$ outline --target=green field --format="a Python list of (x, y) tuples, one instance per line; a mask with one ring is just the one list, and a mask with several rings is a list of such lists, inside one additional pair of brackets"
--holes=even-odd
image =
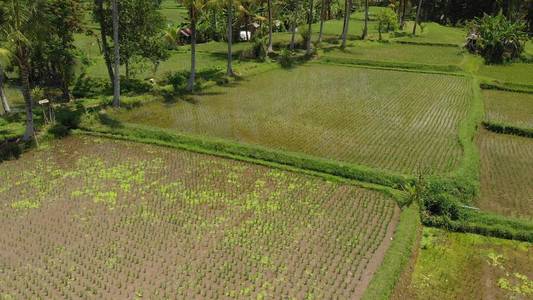
[(451, 233), (439, 229), (425, 228), (423, 234), (418, 255), (413, 267), (413, 273), (408, 276), (403, 284), (397, 288), (393, 299), (531, 299), (533, 295), (533, 267), (532, 244), (485, 237), (471, 234)]
[(253, 144), (335, 160), (405, 173), (413, 173), (421, 167), (437, 172), (451, 171), (461, 159), (462, 151), (458, 141), (458, 126), (468, 112), (470, 87), (468, 80), (460, 77), (362, 69), (324, 65), (311, 65), (289, 70), (278, 70), (257, 75), (230, 87), (217, 87), (187, 100), (174, 103), (153, 102), (135, 110), (115, 112), (112, 116), (121, 122), (136, 123), (174, 129), (179, 132), (222, 138), (248, 144)]
[(533, 220), (533, 184), (533, 171), (533, 139), (529, 138), (510, 135), (498, 134), (482, 130), (477, 138), (481, 156), (481, 194), (477, 202), (480, 207), (485, 210), (499, 213), (507, 216), (528, 218)]
[[(463, 50), (452, 47), (427, 46), (421, 45), (408, 45), (396, 43), (390, 43), (368, 42), (358, 41), (356, 42), (351, 42), (349, 47), (343, 50), (336, 48), (325, 49), (322, 57), (329, 58), (336, 58), (389, 63), (409, 63), (435, 65), (450, 65), (459, 66), (463, 59)], [(431, 55), (426, 54), (431, 53)]]
[(212, 298), (216, 296), (234, 298), (269, 298), (281, 295), (286, 298), (327, 297), (349, 298), (362, 292), (382, 259), (387, 246), (382, 240), (390, 241), (399, 214), (395, 202), (383, 194), (313, 177), (190, 152), (114, 140), (81, 136), (67, 138), (53, 143), (47, 148), (26, 153), (20, 160), (5, 162), (0, 166), (0, 192), (3, 196), (0, 202), (0, 234), (1, 254), (0, 298), (75, 298), (82, 297), (109, 298)]
[(507, 83), (524, 84), (528, 85), (533, 86), (533, 64), (519, 63), (512, 63), (514, 64), (502, 65), (481, 65), (478, 71), (478, 74), (483, 77), (495, 80), (501, 83)]
[[(416, 36), (410, 36), (414, 22), (407, 22), (404, 30), (407, 34), (404, 36), (399, 37), (393, 40), (413, 43), (445, 44), (462, 46), (464, 44), (467, 33), (463, 28), (446, 26), (441, 25), (437, 23), (424, 23), (424, 30), (422, 31), (420, 27), (418, 27)], [(438, 56), (428, 53), (427, 55), (438, 59)]]
[(509, 125), (515, 127), (533, 129), (533, 94), (508, 92), (491, 90), (484, 90), (483, 94), (485, 105), (485, 121), (489, 123), (493, 123)]

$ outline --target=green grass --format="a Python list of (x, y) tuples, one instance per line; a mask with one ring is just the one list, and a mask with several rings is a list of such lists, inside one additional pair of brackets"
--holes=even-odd
[[(361, 37), (364, 26), (364, 22), (362, 17), (360, 13), (355, 13), (351, 15), (349, 24), (348, 33), (348, 38), (353, 39), (357, 39)], [(332, 19), (324, 22), (323, 33), (324, 37), (340, 37), (342, 33), (343, 27), (343, 19)], [(377, 28), (377, 22), (371, 20), (368, 24), (368, 30), (369, 38), (377, 39), (378, 35)], [(314, 41), (318, 37), (320, 26), (319, 22), (312, 25)], [(300, 31), (301, 31), (303, 26), (301, 26)]]
[(514, 127), (529, 129), (533, 130), (533, 94), (521, 93), (516, 93), (493, 90), (485, 90), (483, 93), (485, 105), (485, 122), (490, 123), (503, 124)]
[[(431, 23), (424, 23), (425, 28), (422, 33), (421, 27), (417, 27), (417, 35), (413, 36), (411, 35), (414, 22), (407, 22), (404, 30), (407, 35), (392, 39), (394, 40), (412, 43), (431, 44), (439, 44), (456, 45), (460, 46), (465, 43), (466, 32), (463, 28), (444, 26), (437, 23), (429, 22)], [(427, 54), (431, 56), (436, 57), (430, 54)]]
[(359, 41), (350, 43), (349, 47), (343, 50), (337, 48), (325, 49), (323, 56), (327, 58), (342, 58), (358, 60), (383, 62), (388, 63), (408, 63), (447, 66), (453, 65), (458, 67), (463, 59), (463, 52), (460, 48), (434, 46), (414, 45), (407, 45), (395, 43), (390, 43), (368, 42)]
[(457, 140), (458, 127), (468, 110), (469, 83), (465, 78), (389, 71), (370, 70), (347, 67), (312, 65), (289, 70), (279, 70), (260, 74), (241, 82), (237, 81), (234, 86), (213, 88), (202, 94), (189, 97), (176, 103), (152, 102), (136, 110), (115, 112), (112, 116), (121, 122), (131, 122), (173, 129), (179, 132), (227, 139), (238, 142), (263, 146), (392, 171), (412, 174), (419, 168), (427, 168), (438, 173), (452, 170), (461, 159), (462, 150)]
[(392, 299), (485, 299), (494, 297), (496, 299), (530, 299), (533, 295), (533, 258), (531, 254), (532, 244), (485, 237), (471, 234), (451, 233), (439, 229), (425, 228), (422, 239), (420, 252), (416, 261), (409, 285), (397, 290), (397, 297)]
[(484, 78), (495, 80), (498, 83), (512, 83), (516, 84), (533, 86), (533, 64), (519, 63), (511, 63), (513, 64), (499, 65), (482, 65), (479, 67), (478, 74)]

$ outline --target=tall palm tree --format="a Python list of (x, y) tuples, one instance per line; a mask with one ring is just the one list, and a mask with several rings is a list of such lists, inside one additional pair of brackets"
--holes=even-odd
[(342, 39), (341, 48), (345, 48), (346, 47), (349, 24), (349, 23), (352, 7), (352, 0), (345, 0), (345, 10), (343, 28), (341, 39)]
[(189, 15), (191, 35), (191, 65), (190, 74), (187, 86), (187, 91), (192, 92), (195, 84), (196, 70), (196, 44), (197, 32), (196, 28), (199, 16), (202, 10), (206, 3), (206, 1), (200, 0), (176, 0), (183, 5), (188, 9)]
[(9, 62), (10, 52), (6, 49), (0, 49), (0, 99), (4, 113), (8, 113), (8, 115), (11, 111), (7, 98), (5, 94), (3, 86), (4, 84), (4, 63), (5, 65), (8, 60)]
[(268, 46), (267, 53), (272, 53), (273, 51), (273, 40), (272, 36), (273, 28), (273, 23), (272, 0), (268, 0), (268, 25), (269, 29)]
[(325, 19), (325, 15), (326, 9), (325, 11), (326, 5), (326, 0), (322, 0), (321, 5), (320, 20), (320, 24), (319, 35), (317, 41), (318, 45), (319, 44), (322, 42), (323, 30)]
[(115, 107), (120, 107), (120, 53), (119, 30), (119, 13), (118, 9), (117, 0), (112, 0), (112, 8), (113, 30), (114, 56), (114, 67), (113, 86), (114, 90), (113, 105)]
[(226, 75), (229, 76), (233, 76), (235, 75), (232, 67), (232, 61), (233, 55), (232, 51), (233, 35), (233, 15), (234, 5), (233, 0), (225, 0), (227, 1), (226, 5), (228, 6), (226, 7), (227, 13), (227, 45), (228, 49), (227, 54), (227, 68)]
[(29, 141), (35, 138), (35, 130), (33, 116), (33, 102), (29, 77), (30, 69), (30, 49), (32, 41), (36, 41), (37, 29), (40, 27), (34, 22), (38, 22), (38, 16), (39, 11), (38, 6), (41, 1), (29, 0), (11, 0), (7, 8), (9, 12), (6, 17), (4, 24), (1, 25), (0, 30), (5, 37), (7, 47), (11, 54), (14, 61), (18, 67), (20, 81), (25, 104), (26, 120), (26, 127), (23, 139), (25, 141)]
[(313, 0), (307, 0), (309, 1), (308, 18), (308, 35), (306, 49), (306, 55), (310, 55), (312, 51), (312, 33), (313, 13)]
[(412, 34), (415, 35), (416, 33), (417, 24), (419, 23), (420, 14), (423, 0), (419, 0), (419, 1), (416, 14), (415, 22), (413, 28), (413, 30)]
[(366, 38), (368, 34), (368, 28), (369, 10), (369, 5), (368, 0), (365, 0), (365, 11), (364, 26), (362, 36), (363, 41), (365, 38), (366, 40)]

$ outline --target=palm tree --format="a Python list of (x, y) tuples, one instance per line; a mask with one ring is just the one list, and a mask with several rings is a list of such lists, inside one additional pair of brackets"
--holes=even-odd
[(313, 0), (307, 0), (309, 1), (308, 20), (308, 33), (306, 51), (306, 55), (310, 55), (312, 50), (312, 33), (313, 13)]
[(227, 8), (226, 6), (227, 14), (227, 45), (228, 49), (227, 56), (227, 70), (226, 75), (229, 76), (235, 76), (234, 72), (232, 68), (232, 60), (233, 52), (232, 54), (233, 32), (233, 13), (234, 5), (233, 0), (227, 0)]
[(419, 3), (417, 9), (415, 21), (413, 28), (413, 33), (411, 34), (415, 35), (416, 33), (417, 24), (419, 23), (420, 14), (423, 0), (419, 0)]
[(341, 48), (345, 48), (346, 46), (349, 23), (352, 7), (352, 0), (345, 0), (345, 11), (344, 18), (343, 29), (341, 37), (342, 41)]
[(268, 0), (268, 14), (269, 32), (269, 37), (267, 53), (272, 53), (273, 51), (273, 40), (272, 35), (273, 29), (273, 25), (272, 6), (272, 0)]
[(176, 0), (187, 8), (189, 12), (189, 16), (191, 33), (191, 69), (189, 78), (187, 86), (187, 91), (192, 92), (194, 88), (196, 73), (196, 38), (197, 36), (196, 27), (199, 15), (205, 4), (202, 0)]
[(6, 49), (0, 49), (0, 100), (2, 103), (3, 112), (9, 114), (11, 111), (8, 101), (3, 88), (4, 82), (4, 65), (8, 60), (9, 62), (10, 52)]
[(319, 45), (322, 41), (323, 30), (325, 18), (325, 12), (326, 0), (322, 0), (321, 4), (320, 21), (320, 25), (319, 34), (317, 42)]
[(9, 50), (14, 61), (18, 67), (20, 81), (25, 104), (26, 120), (26, 127), (23, 139), (25, 141), (29, 141), (35, 138), (35, 130), (33, 116), (33, 101), (32, 97), (29, 77), (30, 69), (30, 51), (31, 43), (35, 40), (36, 31), (39, 27), (33, 22), (38, 22), (37, 15), (39, 11), (38, 7), (39, 1), (29, 0), (11, 0), (5, 21), (0, 28), (7, 41), (6, 45)]
[(115, 107), (120, 107), (120, 54), (119, 31), (119, 14), (118, 9), (117, 0), (112, 0), (112, 8), (113, 30), (114, 56), (114, 67), (113, 86), (114, 90), (113, 105)]
[(368, 16), (369, 11), (369, 7), (368, 0), (365, 0), (365, 11), (364, 26), (362, 36), (363, 41), (366, 38), (368, 34), (368, 22), (369, 14)]

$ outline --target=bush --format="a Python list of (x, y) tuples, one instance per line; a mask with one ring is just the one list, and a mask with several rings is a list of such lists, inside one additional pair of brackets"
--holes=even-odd
[(279, 57), (279, 61), (280, 65), (284, 68), (289, 68), (293, 66), (293, 62), (292, 55), (291, 51), (287, 50), (288, 49), (283, 49), (280, 54)]
[(105, 79), (88, 77), (82, 74), (76, 81), (73, 88), (73, 96), (77, 98), (91, 98), (100, 95), (106, 94), (110, 94), (112, 91), (110, 83)]
[(383, 9), (379, 11), (376, 17), (377, 17), (377, 24), (376, 26), (378, 30), (380, 41), (382, 38), (382, 33), (387, 33), (391, 31), (395, 31), (399, 28), (398, 19), (397, 15), (396, 14), (393, 9), (392, 9), (386, 8), (388, 9)]
[(185, 71), (179, 71), (177, 72), (167, 73), (165, 77), (165, 82), (171, 85), (172, 86), (175, 93), (179, 93), (185, 91), (186, 89), (189, 76), (189, 72)]
[(57, 123), (48, 130), (48, 133), (52, 134), (53, 136), (57, 138), (61, 138), (66, 136), (69, 135), (70, 131), (70, 129), (64, 125), (60, 123)]
[(120, 89), (121, 89), (121, 93), (128, 93), (139, 94), (151, 92), (153, 87), (149, 82), (138, 79), (132, 78), (129, 79), (121, 78)]
[(519, 58), (524, 50), (525, 43), (528, 39), (526, 31), (526, 24), (521, 21), (514, 22), (509, 20), (501, 13), (495, 16), (485, 15), (481, 18), (477, 18), (468, 25), (470, 33), (467, 39), (466, 47), (471, 52), (481, 54), (485, 59), (487, 63), (500, 63)]
[(0, 144), (0, 162), (13, 159), (18, 159), (22, 153), (22, 149), (20, 145), (15, 142), (7, 142), (3, 144)]

